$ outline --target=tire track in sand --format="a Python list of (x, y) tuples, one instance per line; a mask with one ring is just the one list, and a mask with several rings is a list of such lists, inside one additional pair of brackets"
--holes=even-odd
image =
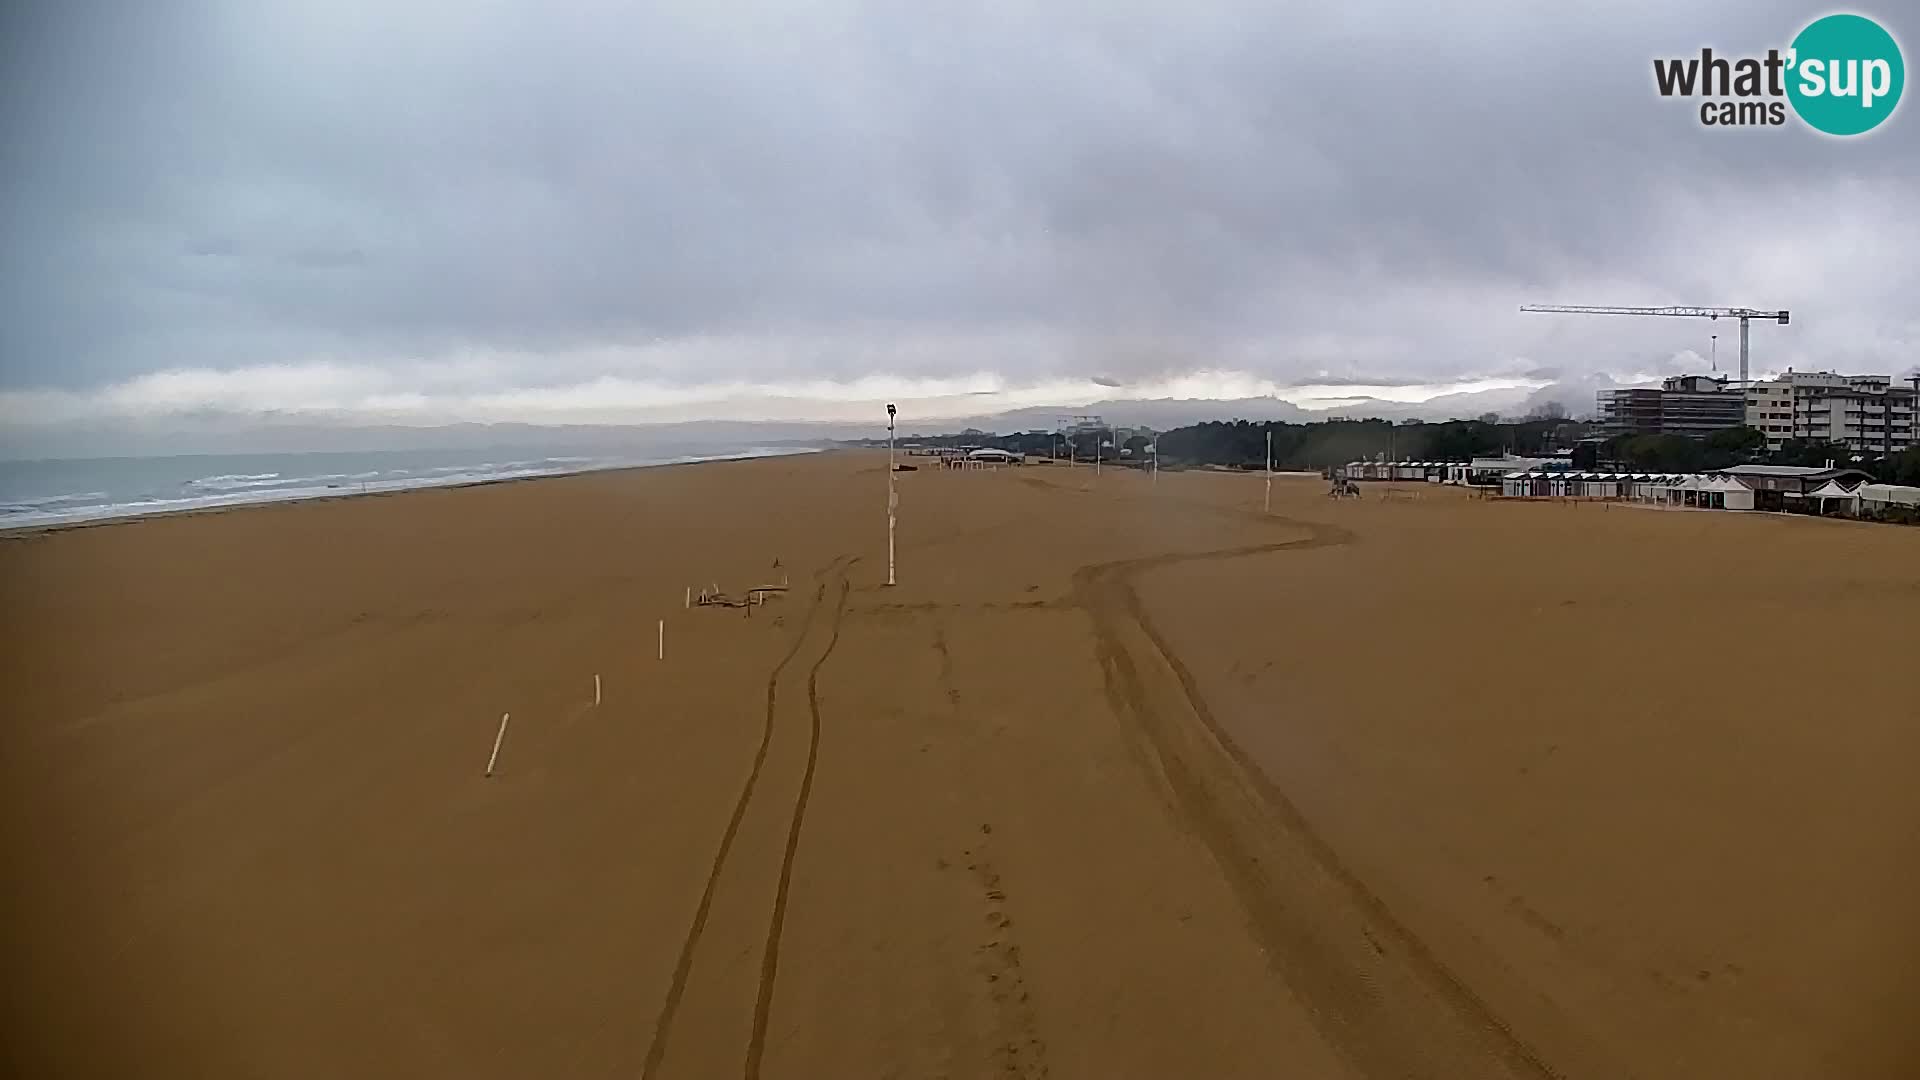
[[(767, 677), (765, 716), (760, 740), (709, 870), (705, 886), (678, 957), (669, 988), (655, 1027), (641, 1073), (643, 1080), (650, 1080), (657, 1075), (667, 1053), (669, 1036), (684, 994), (722, 875), (764, 769), (776, 726), (778, 680), (806, 643), (816, 617), (826, 597), (829, 578), (846, 570), (857, 557), (841, 556), (831, 561), (821, 574), (822, 579), (802, 618), (802, 622), (791, 644)], [(837, 639), (839, 610), (845, 606), (845, 579), (836, 609), (834, 634)]]
[(1148, 749), (1179, 814), (1208, 846), (1236, 894), (1271, 965), (1307, 1007), (1318, 1030), (1366, 1076), (1553, 1078), (1556, 1074), (1417, 938), (1353, 872), (1218, 723), (1193, 677), (1152, 621), (1132, 585), (1139, 573), (1180, 563), (1229, 559), (1352, 543), (1355, 537), (1341, 527), (1260, 515), (1266, 522), (1307, 531), (1302, 539), (1197, 553), (1171, 553), (1086, 566), (1074, 574), (1074, 597), (1093, 623), (1110, 704), (1118, 715), (1144, 733)]
[(792, 873), (817, 764), (822, 725), (818, 697), (818, 676), (838, 644), (850, 587), (843, 576), (831, 618), (829, 638), (826, 646), (809, 669), (807, 684), (810, 736), (804, 771), (790, 816), (790, 824), (763, 952), (758, 995), (744, 1073), (746, 1080), (759, 1080), (766, 1035), (777, 976), (779, 954)]

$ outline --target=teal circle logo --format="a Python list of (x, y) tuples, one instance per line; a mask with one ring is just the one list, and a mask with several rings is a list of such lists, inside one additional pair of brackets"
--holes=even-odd
[(1787, 94), (1795, 111), (1805, 123), (1824, 134), (1850, 137), (1870, 131), (1885, 121), (1897, 107), (1904, 87), (1904, 62), (1897, 43), (1889, 32), (1872, 20), (1856, 14), (1832, 14), (1814, 21), (1801, 30), (1790, 46)]

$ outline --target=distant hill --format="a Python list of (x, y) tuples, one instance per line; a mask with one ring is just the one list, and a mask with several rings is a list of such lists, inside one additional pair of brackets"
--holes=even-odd
[[(567, 447), (639, 454), (656, 447), (682, 453), (754, 445), (822, 445), (841, 440), (885, 437), (884, 414), (870, 423), (712, 420), (642, 425), (547, 425), (512, 423), (468, 423), (428, 426), (328, 423), (308, 417), (170, 417), (163, 421), (99, 422), (0, 430), (0, 459), (326, 451)], [(933, 435), (971, 428), (999, 433), (1058, 429), (1071, 415), (1096, 414), (1113, 424), (1163, 430), (1216, 420), (1302, 423), (1339, 418), (1436, 421), (1477, 418), (1486, 413), (1519, 418), (1554, 400), (1576, 417), (1592, 410), (1595, 389), (1612, 381), (1601, 379), (1559, 384), (1534, 391), (1519, 389), (1445, 395), (1415, 404), (1360, 398), (1331, 409), (1307, 409), (1283, 398), (1106, 400), (1085, 404), (1034, 407), (970, 416), (917, 418), (905, 413), (899, 419), (900, 435)]]

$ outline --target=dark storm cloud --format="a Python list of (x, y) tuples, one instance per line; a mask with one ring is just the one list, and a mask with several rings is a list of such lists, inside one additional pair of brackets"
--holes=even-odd
[[(1224, 369), (1279, 383), (1406, 385), (1605, 370), (1624, 377), (1667, 369), (1681, 350), (1708, 351), (1705, 324), (1517, 315), (1519, 302), (1760, 304), (1796, 308), (1793, 329), (1756, 331), (1755, 354), (1778, 364), (1902, 369), (1920, 332), (1907, 298), (1920, 291), (1913, 105), (1872, 138), (1837, 143), (1800, 130), (1709, 132), (1688, 105), (1655, 97), (1652, 57), (1780, 46), (1815, 11), (1788, 3), (1630, 4), (1555, 14), (1517, 0), (1440, 14), (1414, 3), (1301, 12), (1265, 4), (434, 4), (13, 5), (6, 37), (3, 388), (90, 392), (156, 372), (203, 368), (254, 381), (215, 398), (258, 404), (328, 388), (332, 403), (488, 396), (633, 378), (649, 388), (987, 374), (1018, 383), (1078, 376), (1101, 387)], [(315, 363), (341, 371), (291, 378), (247, 372)]]

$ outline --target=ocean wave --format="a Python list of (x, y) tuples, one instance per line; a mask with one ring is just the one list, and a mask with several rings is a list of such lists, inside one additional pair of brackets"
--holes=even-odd
[(185, 486), (193, 489), (214, 492), (223, 492), (278, 488), (302, 483), (312, 478), (298, 478), (284, 479), (276, 476), (272, 478), (263, 478), (248, 480), (237, 480), (225, 483), (204, 483), (192, 482)]
[(620, 464), (617, 460), (597, 457), (554, 456), (495, 463), (483, 467), (505, 470), (539, 470), (565, 472), (592, 471), (597, 468)]
[(25, 513), (57, 506), (95, 503), (111, 498), (106, 492), (86, 492), (47, 496), (10, 499), (0, 505), (0, 513)]
[(200, 478), (187, 481), (185, 486), (196, 487), (217, 487), (234, 486), (252, 482), (275, 480), (281, 475), (275, 471), (274, 473), (243, 474), (225, 474)]

